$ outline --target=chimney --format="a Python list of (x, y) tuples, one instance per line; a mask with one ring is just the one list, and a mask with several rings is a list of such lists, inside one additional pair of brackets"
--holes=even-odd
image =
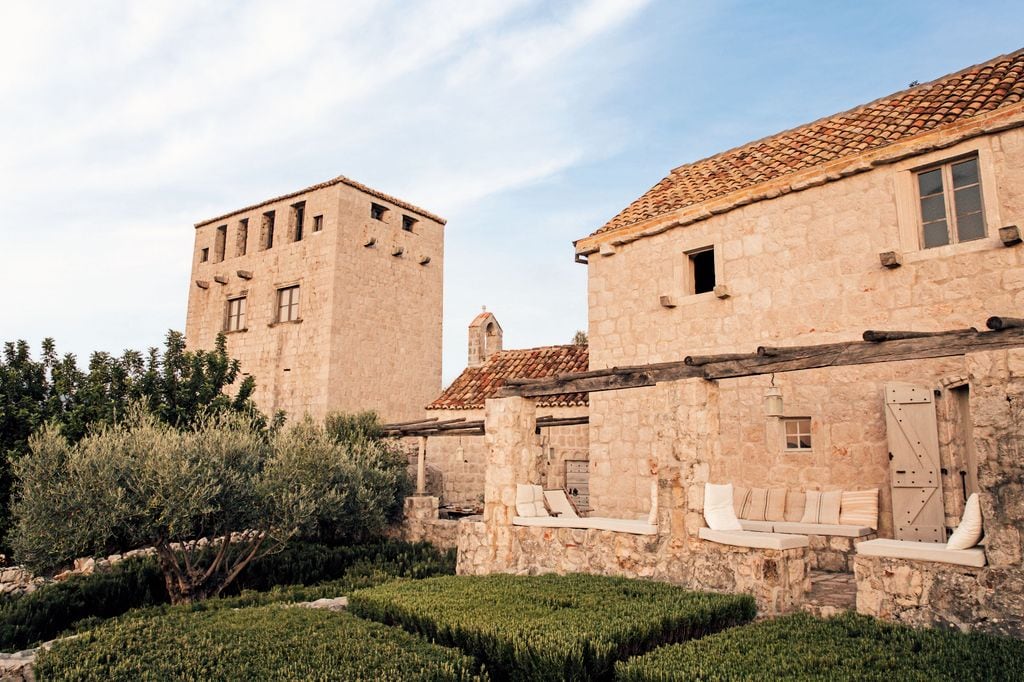
[(474, 318), (469, 327), (468, 342), (468, 367), (477, 367), (481, 365), (495, 353), (502, 350), (502, 329), (494, 315), (488, 312), (485, 307), (482, 312)]

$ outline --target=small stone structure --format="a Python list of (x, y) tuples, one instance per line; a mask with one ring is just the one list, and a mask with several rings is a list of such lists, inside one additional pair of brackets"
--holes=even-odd
[(439, 518), (439, 499), (434, 496), (411, 496), (406, 498), (404, 519), (400, 529), (400, 536), (405, 540), (411, 542), (427, 541), (440, 549), (453, 549), (457, 546), (460, 521)]

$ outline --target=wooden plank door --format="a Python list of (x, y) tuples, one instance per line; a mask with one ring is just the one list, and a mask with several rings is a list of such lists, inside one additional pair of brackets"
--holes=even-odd
[(565, 460), (565, 488), (579, 510), (589, 510), (589, 462), (585, 460)]
[(940, 475), (941, 471), (938, 443), (935, 407), (932, 392), (929, 388), (904, 384), (887, 384), (885, 388), (886, 418), (890, 465), (890, 475), (895, 534), (896, 539), (932, 542), (946, 542), (946, 534)]

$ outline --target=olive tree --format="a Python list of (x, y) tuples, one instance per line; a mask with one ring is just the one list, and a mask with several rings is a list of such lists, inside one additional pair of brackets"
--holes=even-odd
[(339, 509), (373, 505), (376, 492), (368, 494), (360, 482), (374, 474), (321, 427), (305, 421), (267, 436), (265, 431), (240, 416), (224, 414), (202, 420), (189, 429), (177, 429), (138, 409), (121, 424), (109, 425), (72, 444), (53, 426), (42, 429), (30, 438), (31, 454), (15, 464), (19, 487), (14, 505), (15, 529), (11, 541), (18, 559), (35, 570), (53, 570), (80, 556), (105, 554), (133, 547), (154, 546), (171, 598), (177, 604), (219, 595), (249, 563), (277, 550), (299, 532), (311, 533)]

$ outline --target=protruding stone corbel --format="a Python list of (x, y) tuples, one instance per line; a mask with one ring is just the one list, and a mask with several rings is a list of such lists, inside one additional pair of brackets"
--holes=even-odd
[(198, 288), (204, 289), (208, 289), (210, 284), (209, 281), (203, 280), (195, 280), (195, 283)]
[(431, 262), (431, 258), (430, 256), (422, 255), (424, 256), (420, 256), (418, 261), (420, 265), (424, 265), (424, 266), (430, 263)]
[(401, 257), (404, 253), (404, 247), (400, 246), (394, 246), (390, 254), (395, 257)]
[(662, 307), (669, 308), (674, 308), (678, 305), (674, 296), (668, 295), (660, 295), (659, 302)]
[(880, 262), (883, 267), (890, 269), (899, 268), (902, 264), (902, 255), (894, 251), (888, 251), (886, 252), (881, 252), (879, 255)]
[(600, 255), (606, 257), (611, 256), (615, 254), (617, 250), (616, 246), (610, 243), (601, 243), (599, 251)]
[(999, 236), (1003, 245), (1007, 247), (1013, 246), (1022, 242), (1022, 238), (1019, 228), (1014, 225), (999, 228)]
[(215, 275), (213, 279), (214, 279), (214, 281), (222, 285), (226, 285), (228, 283), (228, 279), (226, 276), (220, 275)]
[(728, 285), (723, 284), (719, 284), (714, 287), (713, 291), (716, 297), (720, 299), (724, 299), (728, 298), (732, 295), (729, 290)]
[(248, 280), (252, 279), (253, 275), (252, 271), (242, 270), (238, 270), (236, 274), (240, 279)]

